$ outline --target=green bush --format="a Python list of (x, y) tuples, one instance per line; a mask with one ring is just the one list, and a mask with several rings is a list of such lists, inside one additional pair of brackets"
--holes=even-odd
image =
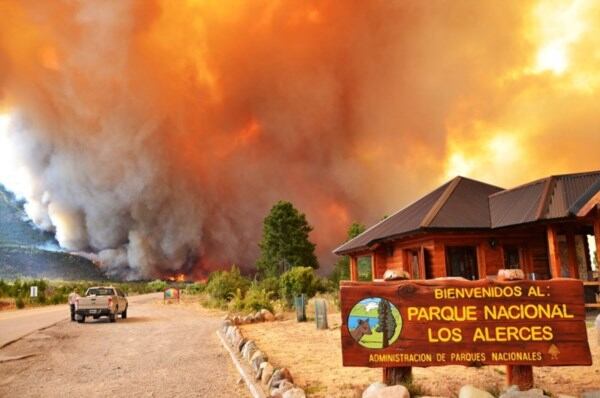
[(210, 296), (220, 302), (227, 302), (231, 300), (239, 289), (242, 298), (250, 286), (250, 282), (248, 279), (241, 275), (239, 268), (234, 265), (230, 271), (218, 271), (211, 274), (206, 286), (206, 290)]
[(278, 278), (274, 277), (269, 277), (257, 282), (257, 288), (263, 290), (271, 295), (271, 300), (275, 300), (280, 298), (280, 283)]
[(51, 297), (50, 301), (51, 303), (56, 305), (57, 304), (66, 303), (67, 301), (67, 297), (63, 294), (55, 294)]
[(311, 267), (294, 267), (283, 274), (280, 279), (280, 292), (281, 296), (289, 307), (292, 306), (294, 297), (304, 293), (309, 298), (313, 297), (316, 294), (318, 285), (318, 278), (315, 276), (314, 271)]
[(25, 303), (22, 297), (17, 297), (15, 304), (18, 309), (23, 309), (25, 307)]
[(194, 295), (198, 294), (203, 293), (206, 287), (206, 283), (196, 282), (195, 283), (188, 285), (185, 289), (185, 293), (190, 295)]
[(167, 282), (160, 280), (156, 280), (152, 281), (147, 284), (149, 291), (154, 292), (160, 292), (164, 291), (167, 287)]

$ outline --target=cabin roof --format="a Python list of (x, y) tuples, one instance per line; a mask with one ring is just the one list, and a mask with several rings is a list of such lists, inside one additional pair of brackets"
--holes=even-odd
[(334, 250), (335, 254), (342, 254), (367, 248), (378, 240), (413, 233), (426, 228), (473, 228), (477, 229), (490, 227), (490, 217), (487, 199), (489, 195), (502, 190), (502, 188), (460, 176), (444, 184), (428, 194), (389, 217), (384, 219), (353, 239)]
[(361, 234), (338, 247), (333, 253), (340, 255), (367, 249), (374, 244), (383, 240), (400, 237), (432, 229), (493, 229), (551, 219), (558, 219), (573, 216), (600, 190), (600, 171), (552, 176), (506, 190), (483, 182), (459, 176), (447, 182), (433, 191), (389, 217), (374, 225)]
[(545, 220), (566, 218), (575, 215), (583, 205), (600, 190), (600, 171), (552, 176), (491, 195), (489, 199), (490, 211), (492, 219), (492, 228), (498, 228)]

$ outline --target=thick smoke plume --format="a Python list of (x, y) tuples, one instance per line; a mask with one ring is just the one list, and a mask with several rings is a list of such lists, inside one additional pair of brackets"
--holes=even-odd
[(503, 186), (551, 173), (598, 168), (598, 87), (599, 11), (597, 2), (541, 2), (301, 1), (213, 1), (125, 0), (109, 2), (0, 0), (0, 123), (0, 181), (26, 201), (27, 212), (39, 227), (53, 231), (64, 249), (95, 253), (109, 273), (128, 278), (162, 276), (178, 273), (201, 276), (205, 271), (236, 262), (248, 268), (256, 257), (262, 219), (276, 200), (288, 199), (308, 215), (323, 266), (329, 266), (329, 251), (344, 239), (346, 226), (355, 219), (369, 224), (459, 172)]

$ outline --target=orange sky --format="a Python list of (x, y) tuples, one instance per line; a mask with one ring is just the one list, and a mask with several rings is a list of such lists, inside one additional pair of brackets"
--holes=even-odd
[(286, 198), (307, 214), (324, 268), (333, 261), (329, 253), (344, 237), (347, 224), (355, 219), (369, 225), (458, 174), (506, 187), (550, 174), (600, 169), (598, 94), (600, 83), (600, 3), (592, 1), (438, 2), (355, 1), (125, 1), (105, 3), (0, 1), (0, 114), (0, 180), (27, 200), (29, 214), (40, 226), (55, 230), (64, 248), (100, 252), (108, 268), (146, 275), (190, 269), (195, 264), (211, 268), (235, 261), (248, 267), (256, 256), (262, 218), (275, 201)]

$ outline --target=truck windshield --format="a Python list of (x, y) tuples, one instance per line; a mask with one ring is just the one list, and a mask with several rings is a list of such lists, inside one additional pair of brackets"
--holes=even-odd
[(112, 295), (114, 294), (113, 289), (105, 288), (92, 288), (88, 290), (87, 295), (100, 295), (98, 296), (105, 295)]

